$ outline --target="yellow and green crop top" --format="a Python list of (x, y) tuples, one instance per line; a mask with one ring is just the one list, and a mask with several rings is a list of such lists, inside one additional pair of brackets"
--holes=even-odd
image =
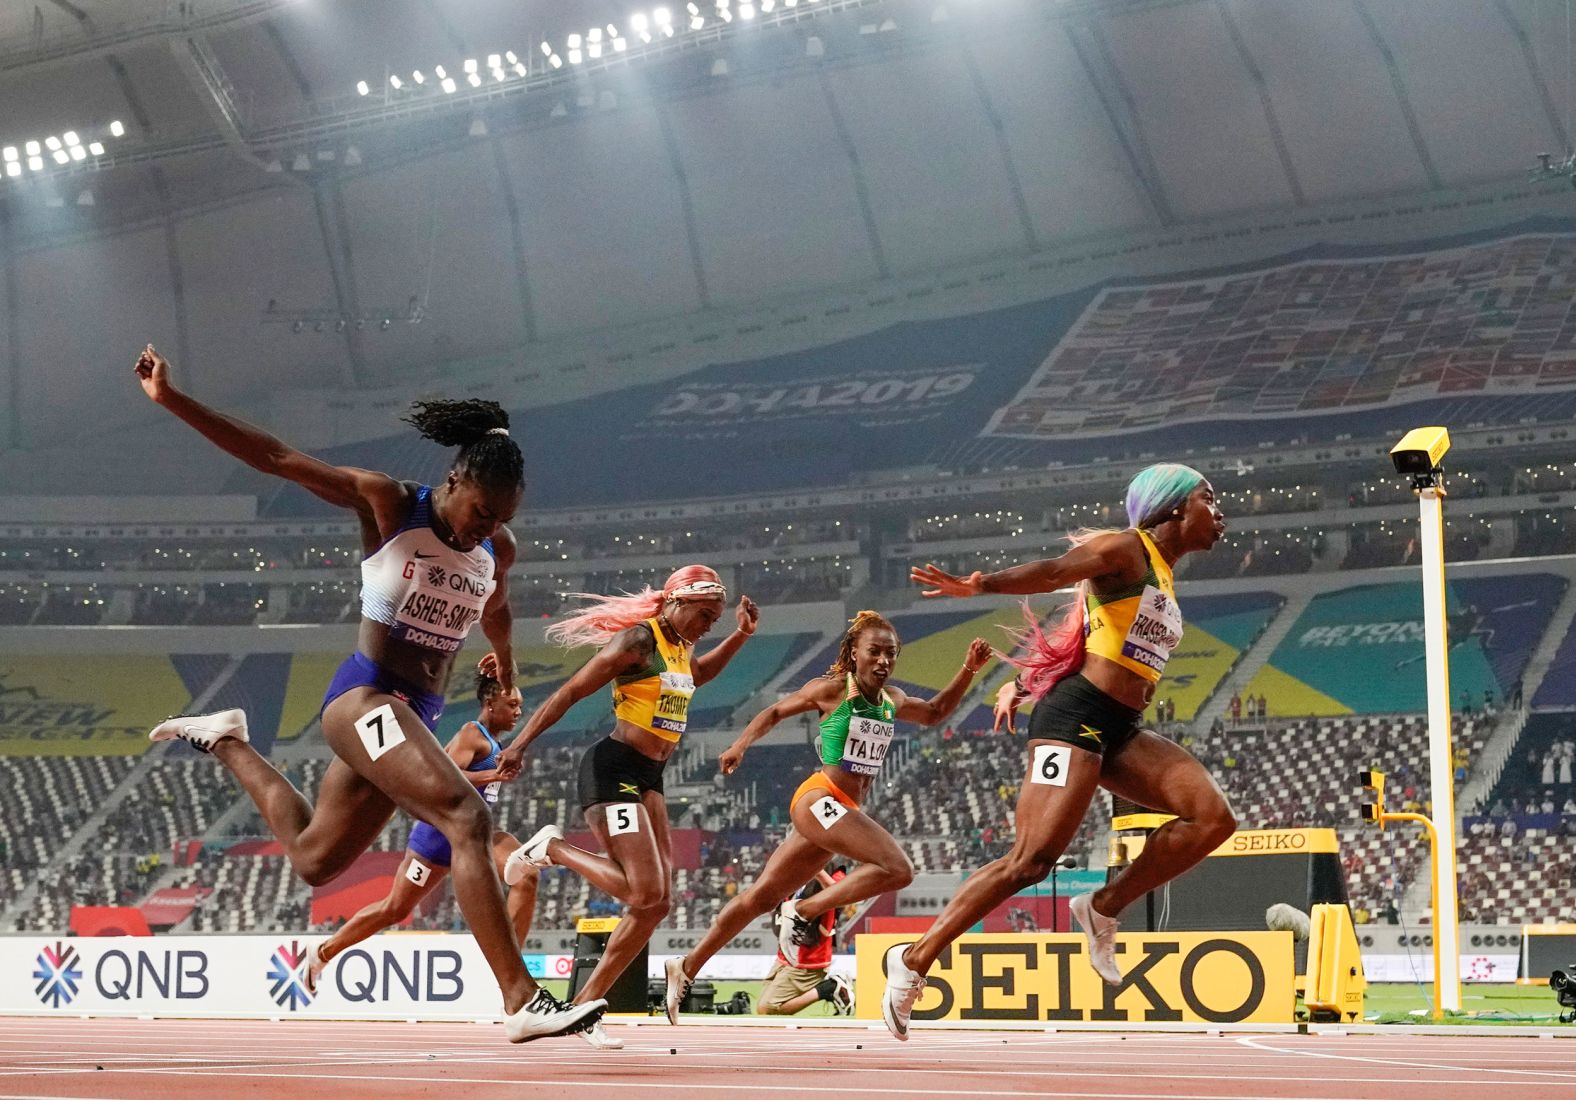
[(657, 618), (645, 620), (655, 642), (652, 659), (645, 668), (616, 678), (613, 691), (615, 717), (644, 729), (669, 742), (678, 742), (686, 730), (688, 706), (695, 690), (691, 669), (689, 646), (668, 642)]
[(1136, 528), (1149, 562), (1149, 570), (1141, 580), (1129, 588), (1111, 593), (1088, 593), (1084, 608), (1086, 652), (1106, 658), (1152, 682), (1160, 681), (1167, 662), (1183, 635), (1183, 620), (1175, 595), (1172, 572), (1146, 531)]

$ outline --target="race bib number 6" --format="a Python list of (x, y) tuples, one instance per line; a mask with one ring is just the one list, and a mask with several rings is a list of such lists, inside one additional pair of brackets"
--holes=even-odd
[(1030, 783), (1055, 786), (1066, 786), (1071, 755), (1071, 748), (1065, 745), (1048, 744), (1038, 746), (1034, 749), (1030, 771)]
[(636, 803), (617, 803), (609, 806), (607, 813), (607, 823), (609, 835), (613, 836), (639, 832), (640, 818)]

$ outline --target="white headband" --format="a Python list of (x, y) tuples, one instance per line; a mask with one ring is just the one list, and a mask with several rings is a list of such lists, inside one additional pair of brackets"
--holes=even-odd
[(682, 585), (666, 595), (666, 599), (681, 599), (689, 597), (704, 598), (720, 598), (725, 601), (727, 597), (726, 589), (724, 585), (717, 581), (709, 580), (698, 580)]
[(507, 428), (503, 427), (494, 427), (487, 430), (486, 434), (500, 434), (505, 436), (509, 436), (509, 432)]

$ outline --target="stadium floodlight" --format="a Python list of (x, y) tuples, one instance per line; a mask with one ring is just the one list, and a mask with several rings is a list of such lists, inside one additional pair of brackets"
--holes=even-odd
[(62, 142), (58, 137), (51, 135), (45, 139), (45, 146), (53, 152), (57, 152), (61, 150), (62, 146)]
[(473, 58), (464, 60), (462, 65), (463, 71), (467, 74), (475, 74), (478, 70), (478, 63), (476, 59)]
[(22, 170), (19, 163), (13, 161), (5, 163), (5, 170), (8, 177), (15, 177), (20, 175)]
[(487, 66), (489, 70), (502, 68), (501, 56), (496, 53), (487, 55)]
[(576, 48), (571, 48), (568, 52), (568, 59), (571, 64), (579, 64), (583, 60), (583, 56), (581, 50)]
[(440, 81), (448, 78), (448, 75), (443, 65), (436, 65), (434, 68), (434, 74)]
[(364, 80), (357, 82), (356, 89), (359, 95), (364, 96), (368, 95), (370, 91), (368, 83)]
[(583, 38), (581, 34), (577, 33), (572, 33), (567, 36), (566, 42), (568, 47), (572, 50), (577, 50), (582, 46)]
[(52, 156), (56, 163), (60, 165), (64, 165), (70, 163), (70, 156), (62, 149), (53, 151)]
[(674, 33), (671, 11), (665, 7), (658, 7), (653, 11), (652, 16), (654, 22), (665, 37), (672, 37)]
[(503, 82), (506, 78), (506, 73), (504, 69), (500, 67), (492, 69), (492, 74), (496, 82)]
[(425, 75), (419, 70), (415, 70), (412, 75), (413, 82), (417, 85), (424, 85), (425, 81)]
[(30, 157), (35, 157), (41, 154), (42, 148), (39, 142), (35, 140), (30, 140), (25, 143), (25, 148), (26, 154)]
[(63, 135), (63, 139), (67, 147), (76, 146), (80, 144), (80, 139), (78, 135), (75, 131), (66, 131)]
[(756, 12), (754, 3), (749, 0), (743, 0), (739, 7), (739, 15), (742, 20), (749, 20), (754, 18)]
[(397, 74), (391, 74), (388, 81), (393, 89), (398, 90), (403, 87), (403, 83)]
[(627, 40), (620, 36), (612, 39), (612, 45), (615, 53), (619, 53), (624, 52), (627, 48)]
[(507, 50), (504, 54), (505, 59), (509, 65), (514, 66), (519, 64), (519, 57), (511, 50)]
[(540, 49), (544, 56), (545, 57), (551, 57), (554, 52), (549, 42), (544, 40), (540, 45)]
[(110, 128), (110, 132), (113, 137), (120, 137), (124, 135), (125, 129), (123, 125), (119, 120), (111, 121)]
[(28, 166), (31, 171), (41, 171), (44, 167), (44, 163), (41, 156), (31, 156), (28, 160)]
[(71, 159), (75, 161), (81, 161), (87, 158), (87, 150), (79, 144), (68, 147), (68, 151)]
[(473, 87), (479, 87), (482, 82), (480, 75), (474, 71), (467, 74), (467, 82)]
[(528, 71), (526, 65), (520, 61), (513, 62), (513, 68), (516, 75), (523, 78), (527, 75)]
[(442, 79), (440, 86), (445, 94), (451, 94), (455, 92), (457, 87), (455, 80), (452, 78), (446, 77)]
[(563, 61), (555, 52), (549, 56), (549, 62), (552, 68), (556, 70), (562, 67)]
[(6, 162), (15, 162), (19, 160), (19, 154), (18, 149), (14, 146), (6, 146), (0, 153), (0, 157)]

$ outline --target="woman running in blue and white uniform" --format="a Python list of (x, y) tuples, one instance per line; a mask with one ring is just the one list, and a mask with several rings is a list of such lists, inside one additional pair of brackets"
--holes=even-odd
[(287, 479), (359, 517), (362, 539), (362, 617), (357, 648), (337, 672), (325, 697), (320, 725), (335, 756), (323, 779), (315, 808), (248, 741), (245, 714), (239, 710), (170, 719), (151, 732), (153, 741), (179, 738), (216, 757), (247, 791), (301, 878), (314, 886), (332, 880), (368, 848), (398, 806), (436, 828), (452, 847), (451, 874), (458, 904), (502, 990), (508, 1038), (515, 1043), (575, 1031), (594, 1022), (606, 1008), (603, 1001), (564, 1006), (530, 979), (513, 937), (490, 847), (493, 828), (487, 805), (432, 733), (454, 660), (470, 628), (479, 623), (492, 648), (495, 672), (506, 691), (514, 688), (507, 580), (516, 545), (507, 525), (523, 496), (523, 457), (508, 433), (508, 416), (496, 403), (479, 401), (419, 401), (405, 419), (427, 438), (459, 450), (443, 484), (433, 488), (362, 468), (330, 466), (240, 419), (218, 412), (174, 387), (168, 363), (149, 345), (134, 366), (145, 394), (224, 451), (260, 472)]

